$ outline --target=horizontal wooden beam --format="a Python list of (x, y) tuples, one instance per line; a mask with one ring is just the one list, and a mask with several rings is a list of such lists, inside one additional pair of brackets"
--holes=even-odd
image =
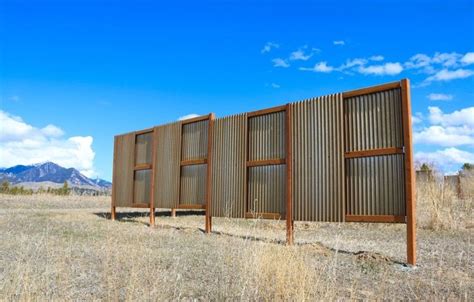
[(283, 218), (281, 214), (279, 213), (256, 213), (249, 212), (245, 213), (245, 218), (250, 219), (269, 219), (278, 220)]
[(153, 132), (154, 128), (148, 128), (146, 129), (135, 131), (135, 135), (138, 135), (150, 133), (151, 134)]
[(282, 106), (278, 106), (270, 108), (249, 112), (247, 114), (248, 117), (252, 117), (269, 114), (278, 112), (285, 111), (287, 106), (285, 105), (280, 105)]
[(181, 166), (196, 165), (202, 164), (206, 164), (207, 163), (207, 159), (206, 158), (202, 158), (200, 159), (196, 159), (181, 161)]
[(282, 158), (284, 159), (275, 159), (263, 160), (247, 161), (246, 166), (247, 164), (247, 167), (263, 166), (270, 165), (279, 165), (284, 164), (286, 163), (286, 159)]
[(180, 204), (175, 208), (180, 209), (206, 209), (206, 205), (194, 204)]
[(192, 118), (184, 120), (181, 121), (182, 126), (183, 125), (198, 122), (202, 121), (207, 120), (209, 119), (211, 114), (207, 114), (209, 115), (205, 115)]
[(355, 158), (366, 157), (377, 156), (388, 155), (399, 154), (403, 154), (403, 148), (391, 147), (389, 148), (385, 148), (366, 150), (347, 152), (345, 152), (345, 158)]
[(364, 222), (383, 223), (406, 223), (406, 218), (405, 216), (385, 215), (346, 215), (345, 217), (345, 221), (348, 222)]
[(378, 92), (392, 89), (399, 88), (401, 87), (401, 83), (398, 81), (396, 82), (395, 82), (374, 86), (360, 89), (349, 91), (343, 93), (343, 98), (348, 98), (367, 94), (374, 93)]
[(152, 169), (152, 164), (138, 164), (140, 165), (136, 165), (134, 168), (135, 171), (140, 170), (145, 170)]
[(150, 204), (146, 203), (135, 203), (130, 207), (137, 208), (150, 208)]

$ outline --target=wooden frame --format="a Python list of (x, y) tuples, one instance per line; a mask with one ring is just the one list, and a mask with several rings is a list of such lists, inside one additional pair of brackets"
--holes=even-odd
[(402, 119), (404, 144), (405, 184), (406, 209), (407, 223), (407, 262), (412, 265), (416, 265), (416, 210), (415, 187), (415, 176), (413, 160), (412, 135), (411, 108), (410, 85), (408, 78), (401, 80), (402, 112)]
[(214, 123), (215, 117), (214, 113), (209, 114), (208, 131), (208, 148), (207, 165), (206, 174), (207, 172), (206, 187), (206, 194), (205, 199), (206, 197), (205, 216), (205, 233), (211, 233), (212, 229), (212, 222), (211, 203), (212, 175), (212, 151), (213, 137)]
[(380, 223), (406, 223), (406, 216), (386, 215), (345, 215), (345, 221), (348, 222), (361, 222)]
[(401, 83), (402, 82), (398, 81), (397, 82), (393, 82), (369, 87), (345, 92), (342, 93), (344, 99), (362, 95), (378, 92), (393, 89), (399, 88), (401, 87)]
[(403, 154), (403, 148), (391, 147), (387, 148), (385, 148), (366, 150), (359, 151), (345, 152), (345, 157), (346, 159), (350, 158), (354, 158), (369, 157), (386, 155)]
[[(292, 157), (291, 146), (292, 131), (291, 124), (291, 107), (289, 103), (285, 105), (279, 106), (247, 113), (246, 124), (246, 161), (245, 184), (245, 213), (244, 217), (248, 219), (262, 218), (263, 219), (280, 219), (284, 216), (279, 213), (255, 213), (249, 211), (248, 189), (249, 181), (248, 177), (249, 173), (249, 168), (258, 166), (281, 165), (286, 165), (286, 184), (285, 205), (286, 213), (285, 217), (286, 221), (287, 237), (287, 244), (292, 245), (294, 240), (293, 230), (294, 226), (292, 211), (292, 165), (291, 161)], [(260, 160), (249, 160), (249, 119), (255, 117), (280, 112), (285, 111), (285, 131), (284, 135), (285, 139), (285, 158), (279, 158)]]

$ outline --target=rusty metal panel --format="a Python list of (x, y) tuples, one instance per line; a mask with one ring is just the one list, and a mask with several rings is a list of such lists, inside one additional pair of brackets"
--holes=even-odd
[(292, 157), (293, 169), (292, 173), (293, 185), (293, 220), (312, 221), (344, 221), (344, 180), (344, 151), (343, 128), (343, 98), (341, 93), (331, 95), (291, 104), (292, 110)]
[(208, 138), (208, 129), (209, 121), (207, 120), (182, 125), (182, 153), (181, 160), (187, 160), (205, 158), (207, 158)]
[(391, 155), (346, 159), (347, 198), (346, 211), (347, 215), (395, 215), (404, 216), (406, 211), (405, 207), (404, 168), (404, 159), (401, 153), (396, 155)]
[(151, 185), (151, 176), (152, 172), (151, 168), (146, 170), (141, 170), (135, 171), (134, 182), (134, 198), (133, 203), (150, 203)]
[(155, 176), (155, 185), (154, 204), (156, 208), (175, 208), (179, 202), (180, 178), (180, 163), (181, 141), (181, 123), (178, 122), (161, 126), (155, 128), (156, 134), (156, 157), (155, 162), (156, 166), (154, 170)]
[(196, 204), (205, 205), (206, 179), (206, 174), (207, 164), (200, 164), (198, 165), (183, 166), (181, 169), (181, 176), (180, 199), (180, 204)]
[(252, 117), (248, 119), (248, 129), (249, 133), (248, 142), (249, 146), (248, 151), (248, 161), (285, 158), (285, 112), (283, 111)]
[(142, 164), (151, 164), (152, 162), (153, 140), (153, 134), (151, 131), (150, 133), (140, 134), (136, 136), (135, 164), (137, 165)]
[(286, 165), (270, 165), (266, 166), (250, 167), (248, 171), (249, 174), (248, 179), (248, 205), (249, 203), (248, 211), (255, 213), (276, 213), (285, 214), (286, 210), (285, 196), (286, 188), (285, 184), (286, 182)]
[(247, 120), (246, 113), (217, 119), (214, 122), (212, 153), (212, 181), (211, 204), (212, 216), (219, 217), (224, 217), (243, 218), (245, 214), (246, 171), (247, 125)]
[(401, 106), (401, 88), (392, 89), (368, 94), (347, 98), (344, 101), (345, 147), (346, 152), (374, 149), (392, 147), (403, 147), (402, 109)]
[(133, 188), (134, 166), (135, 134), (133, 133), (116, 136), (115, 139), (115, 156), (113, 172), (113, 186), (115, 202), (115, 206), (120, 207), (124, 207), (131, 206), (133, 202)]

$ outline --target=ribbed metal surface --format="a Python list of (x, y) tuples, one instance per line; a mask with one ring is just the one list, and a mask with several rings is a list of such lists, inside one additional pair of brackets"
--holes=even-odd
[(249, 167), (248, 174), (249, 172), (248, 181), (248, 205), (249, 203), (248, 211), (258, 213), (278, 213), (283, 214), (286, 212), (285, 207), (285, 201), (286, 165), (272, 165), (268, 166)]
[(348, 215), (405, 215), (404, 163), (403, 155), (400, 154), (396, 155), (392, 155), (346, 159), (347, 198), (346, 211)]
[(293, 204), (293, 214), (294, 220), (313, 221), (343, 221), (344, 209), (344, 159), (343, 122), (343, 99), (342, 94), (336, 94), (292, 104), (292, 122)]
[(181, 169), (181, 173), (180, 204), (199, 204), (203, 205), (207, 203), (205, 202), (206, 182), (206, 174), (207, 164), (201, 164), (199, 165), (183, 166)]
[(203, 158), (207, 158), (208, 138), (208, 127), (209, 121), (207, 120), (197, 122), (183, 125), (182, 132), (182, 152), (181, 159), (184, 160), (196, 159)]
[(115, 202), (115, 206), (122, 207), (131, 206), (133, 202), (134, 155), (135, 145), (135, 133), (131, 133), (115, 137), (115, 156), (113, 172), (113, 186)]
[(181, 123), (174, 123), (154, 128), (157, 136), (156, 143), (156, 149), (155, 188), (155, 199), (154, 203), (156, 208), (175, 208), (179, 202), (180, 178), (181, 127)]
[(248, 154), (250, 161), (259, 160), (272, 159), (285, 158), (285, 112), (278, 112), (249, 118), (248, 122), (249, 132), (249, 136), (248, 141), (249, 145)]
[(151, 164), (152, 162), (153, 140), (153, 133), (146, 133), (144, 134), (140, 134), (136, 136), (136, 142), (135, 163), (136, 165), (141, 164)]
[(151, 177), (152, 171), (151, 169), (149, 170), (143, 170), (135, 171), (134, 184), (134, 203), (147, 203), (147, 205), (150, 201), (151, 185)]
[(212, 205), (212, 216), (219, 217), (224, 217), (243, 218), (245, 213), (245, 196), (246, 186), (245, 182), (246, 168), (246, 135), (247, 131), (246, 118), (246, 114), (241, 114), (217, 119), (214, 122), (212, 154), (212, 175), (211, 179), (212, 183), (211, 201)]
[(403, 147), (403, 141), (402, 119), (401, 104), (401, 91), (399, 88), (348, 98), (344, 100), (345, 137), (345, 148), (346, 152), (391, 147)]

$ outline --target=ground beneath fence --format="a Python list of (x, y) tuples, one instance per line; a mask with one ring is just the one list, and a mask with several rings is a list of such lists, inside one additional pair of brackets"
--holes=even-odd
[(45, 195), (21, 196), (0, 195), (0, 300), (24, 299), (89, 300), (95, 299), (132, 300), (169, 300), (194, 298), (209, 299), (290, 299), (294, 300), (335, 299), (417, 299), (430, 300), (434, 298), (472, 300), (474, 291), (472, 244), (472, 229), (438, 230), (418, 229), (418, 266), (414, 268), (405, 266), (405, 225), (312, 223), (297, 222), (295, 226), (296, 245), (285, 246), (285, 221), (275, 221), (213, 218), (213, 234), (204, 235), (204, 216), (198, 211), (179, 211), (176, 218), (170, 217), (169, 211), (157, 211), (156, 228), (148, 228), (148, 213), (144, 210), (118, 209), (119, 221), (108, 220), (110, 201), (108, 197), (61, 197)]

